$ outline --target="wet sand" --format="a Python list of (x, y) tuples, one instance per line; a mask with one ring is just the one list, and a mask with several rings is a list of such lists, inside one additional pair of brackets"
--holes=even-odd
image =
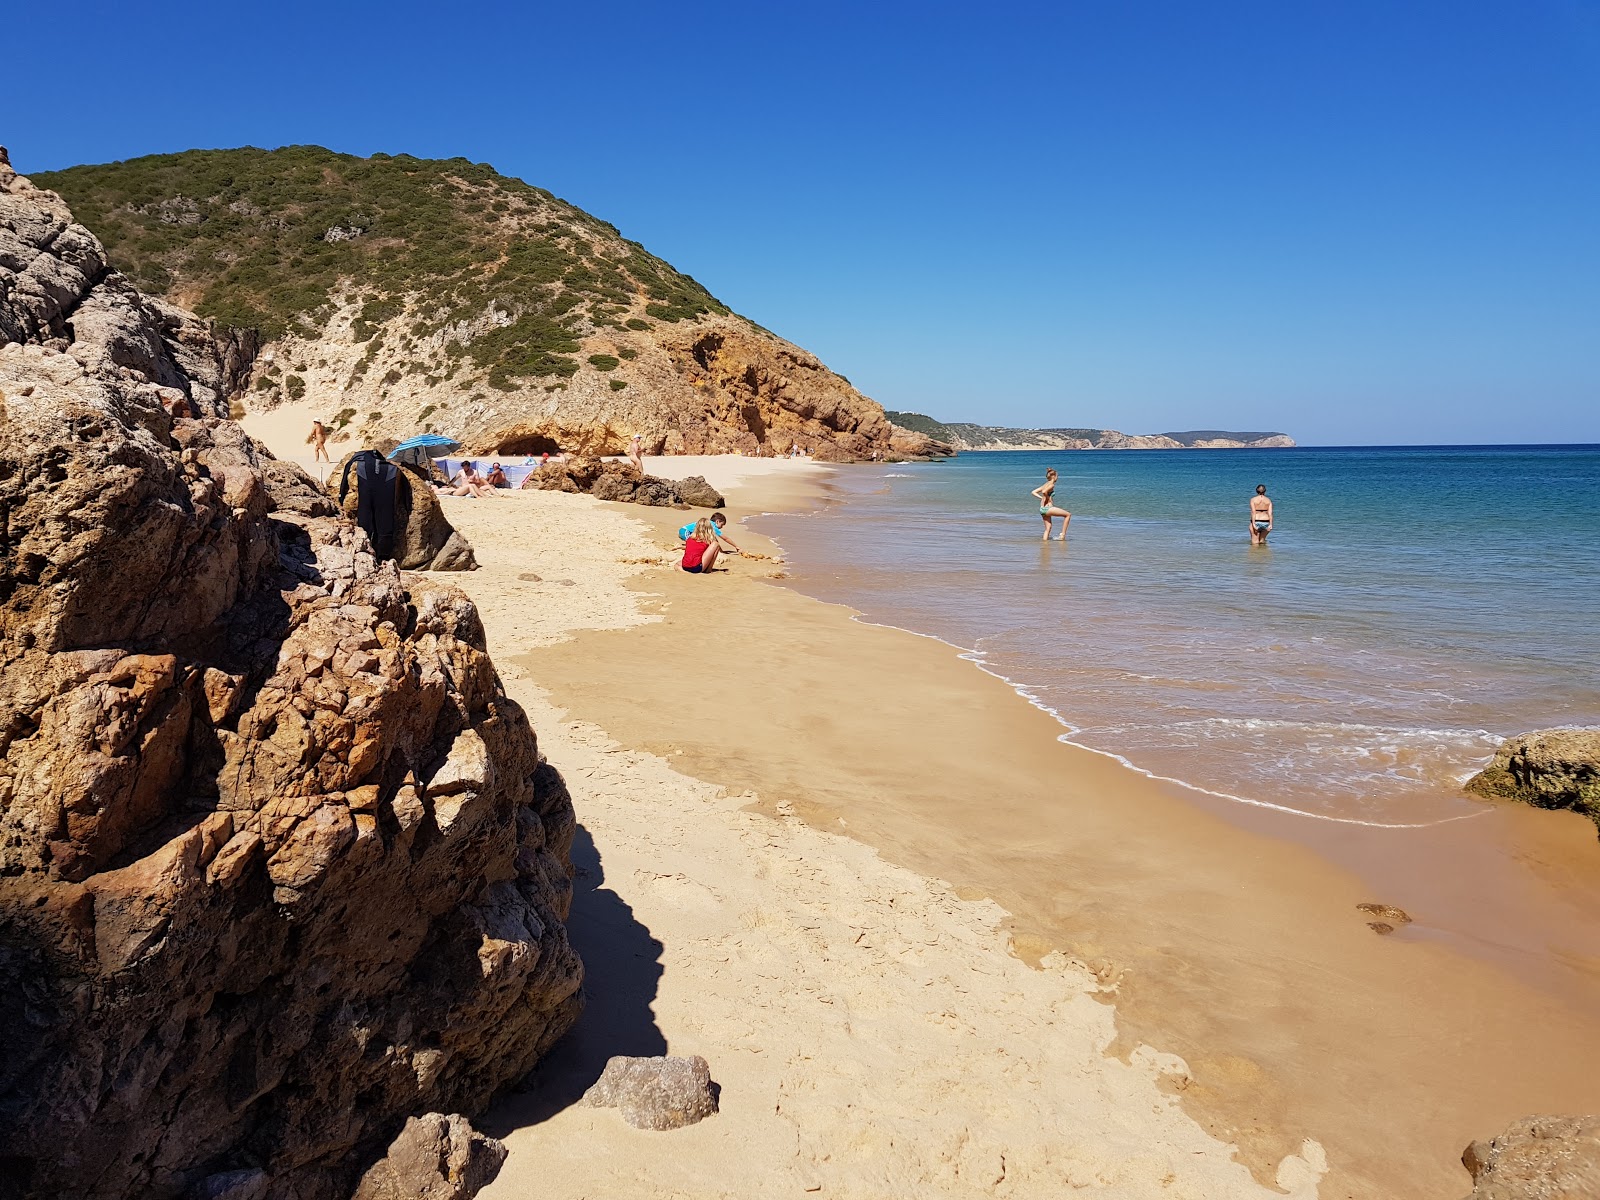
[[(1395, 937), (1374, 935), (1358, 902), (1400, 902), (1305, 847), (1203, 810), (1188, 796), (1091, 752), (1059, 743), (1056, 722), (934, 640), (853, 622), (849, 612), (773, 586), (736, 559), (729, 575), (707, 579), (654, 570), (634, 585), (662, 595), (662, 622), (538, 649), (523, 664), (569, 712), (644, 750), (669, 753), (686, 774), (757, 794), (762, 811), (791, 811), (816, 828), (862, 839), (893, 862), (954, 884), (963, 897), (989, 896), (1011, 914), (1017, 952), (1030, 962), (1061, 948), (1114, 980), (1120, 1049), (1144, 1041), (1187, 1058), (1195, 1079), (1183, 1093), (1184, 1107), (1219, 1137), (1234, 1141), (1262, 1180), (1309, 1135), (1326, 1145), (1332, 1166), (1321, 1196), (1453, 1197), (1470, 1186), (1458, 1160), (1463, 1145), (1531, 1112), (1591, 1111), (1600, 1106), (1600, 1008), (1578, 983), (1562, 995), (1428, 937), (1425, 918)], [(1569, 826), (1527, 824), (1552, 815), (1506, 812), (1486, 819), (1548, 858), (1547, 872), (1576, 873), (1581, 835)], [(666, 548), (680, 514), (633, 509)], [(778, 507), (753, 484), (729, 495), (738, 512)], [(741, 529), (740, 544), (773, 550)]]

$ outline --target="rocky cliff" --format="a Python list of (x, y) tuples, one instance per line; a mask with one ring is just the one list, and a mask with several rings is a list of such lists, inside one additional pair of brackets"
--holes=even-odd
[(229, 334), (233, 398), (250, 406), (308, 400), (342, 438), (404, 437), (428, 429), (459, 438), (474, 452), (503, 455), (563, 450), (589, 454), (620, 454), (637, 432), (649, 453), (786, 452), (796, 443), (827, 460), (917, 453), (918, 439), (896, 443), (882, 409), (807, 352), (729, 311), (705, 289), (605, 223), (537, 188), (462, 159), (437, 161), (382, 155), (361, 159), (312, 146), (197, 152), (50, 173), (39, 180), (61, 191), (140, 283), (191, 306)]
[(1143, 435), (1130, 435), (1111, 429), (1075, 428), (1024, 429), (984, 426), (970, 423), (942, 422), (918, 413), (888, 411), (886, 415), (897, 428), (932, 438), (961, 451), (1029, 450), (1248, 448), (1288, 448), (1296, 445), (1287, 434), (1206, 430)]
[(413, 1113), (475, 1109), (530, 1066), (576, 1017), (582, 969), (565, 938), (573, 812), (558, 775), (539, 761), (533, 731), (498, 683), (474, 607), (459, 593), (375, 561), (366, 540), (300, 470), (272, 459), (214, 411), (228, 367), (201, 322), (138, 293), (58, 198), (15, 176), (0, 151), (0, 854), (0, 1194), (23, 1197), (343, 1200)]

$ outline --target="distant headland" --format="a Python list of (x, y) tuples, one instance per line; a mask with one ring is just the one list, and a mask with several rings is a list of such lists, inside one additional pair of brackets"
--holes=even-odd
[(1271, 448), (1288, 448), (1297, 445), (1291, 436), (1280, 432), (1248, 432), (1201, 430), (1141, 435), (1130, 435), (1115, 430), (1088, 428), (1014, 428), (987, 426), (962, 422), (943, 422), (919, 413), (886, 410), (885, 414), (894, 426), (927, 436), (958, 451), (1087, 449)]

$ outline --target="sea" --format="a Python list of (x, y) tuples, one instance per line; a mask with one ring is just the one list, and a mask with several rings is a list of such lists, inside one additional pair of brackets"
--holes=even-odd
[[(849, 466), (831, 476), (828, 499), (816, 512), (766, 515), (754, 523), (781, 543), (790, 566), (786, 586), (857, 609), (861, 620), (939, 638), (1061, 721), (1062, 739), (1118, 757), (1133, 768), (1242, 805), (1289, 810), (1315, 820), (1409, 828), (1468, 818), (1482, 809), (1460, 789), (1507, 735), (1554, 726), (1600, 726), (1600, 446), (1493, 446), (969, 453), (941, 463)], [(1044, 542), (1033, 490), (1052, 466), (1061, 474), (1055, 502), (1073, 513), (1065, 543)], [(1276, 525), (1266, 546), (1249, 545), (1247, 501), (1262, 482), (1276, 506)]]

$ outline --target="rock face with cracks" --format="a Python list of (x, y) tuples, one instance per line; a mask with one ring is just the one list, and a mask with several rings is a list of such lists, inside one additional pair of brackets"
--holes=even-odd
[(1461, 1159), (1473, 1178), (1473, 1190), (1465, 1200), (1591, 1200), (1600, 1195), (1600, 1114), (1580, 1117), (1538, 1116), (1521, 1119), (1489, 1142), (1472, 1142)]
[(507, 1148), (498, 1140), (477, 1132), (462, 1116), (433, 1113), (409, 1120), (384, 1157), (366, 1172), (351, 1200), (469, 1200), (494, 1180), (507, 1155)]
[(374, 560), (366, 539), (297, 468), (271, 460), (234, 425), (208, 413), (220, 363), (208, 334), (137, 296), (59, 201), (0, 170), (0, 698), (0, 1194), (23, 1197), (343, 1200), (414, 1112), (478, 1110), (498, 1087), (522, 1075), (577, 1017), (582, 969), (565, 936), (573, 815), (567, 792), (493, 670), (475, 608), (462, 594)]

